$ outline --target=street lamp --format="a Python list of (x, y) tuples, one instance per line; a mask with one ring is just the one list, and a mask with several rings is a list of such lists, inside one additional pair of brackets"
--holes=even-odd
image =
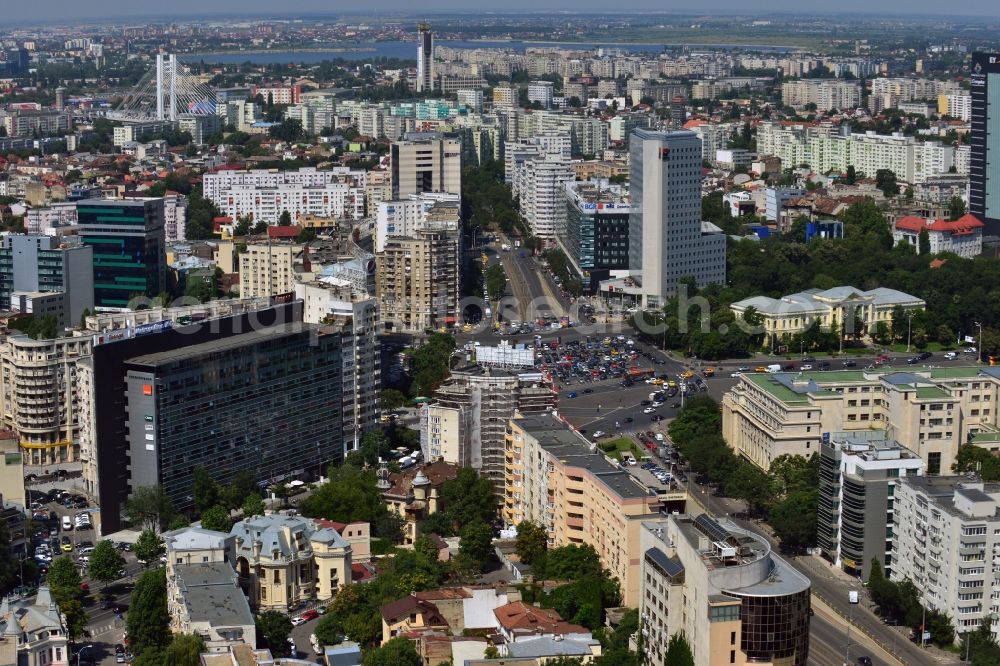
[(977, 353), (977, 364), (982, 362), (982, 326), (981, 322), (975, 322), (975, 324), (978, 328), (979, 332), (978, 340)]
[(80, 666), (83, 652), (86, 650), (92, 649), (92, 645), (81, 646), (76, 655), (77, 661), (77, 666)]
[(910, 351), (911, 341), (911, 324), (912, 318), (916, 312), (911, 311), (907, 313), (908, 328), (907, 331), (907, 353), (911, 352)]

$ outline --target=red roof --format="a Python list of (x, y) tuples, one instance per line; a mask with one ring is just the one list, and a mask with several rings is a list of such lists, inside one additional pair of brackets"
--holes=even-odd
[(935, 220), (928, 220), (915, 216), (906, 216), (896, 221), (895, 228), (918, 233), (923, 229), (930, 231), (950, 233), (954, 235), (966, 235), (974, 233), (978, 229), (984, 228), (984, 224), (977, 218), (969, 213), (956, 220), (952, 221), (939, 219)]
[(272, 239), (293, 239), (301, 232), (301, 227), (297, 226), (272, 226), (274, 225), (268, 227), (268, 237)]

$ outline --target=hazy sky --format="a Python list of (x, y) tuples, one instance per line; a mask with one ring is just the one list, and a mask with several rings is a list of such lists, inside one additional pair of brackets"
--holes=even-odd
[[(59, 21), (67, 19), (85, 19), (89, 17), (119, 17), (123, 18), (157, 16), (194, 17), (211, 13), (226, 14), (274, 15), (276, 11), (284, 14), (307, 13), (347, 13), (386, 11), (399, 11), (411, 13), (423, 6), (428, 10), (455, 10), (473, 12), (479, 7), (503, 11), (538, 10), (596, 11), (613, 8), (617, 11), (674, 11), (686, 14), (696, 13), (698, 5), (684, 0), (628, 0), (622, 4), (604, 0), (511, 0), (501, 3), (490, 0), (371, 0), (361, 3), (342, 0), (156, 0), (51, 0), (36, 3), (19, 0), (0, 0), (0, 21)], [(717, 0), (711, 4), (711, 12), (732, 11), (749, 14), (776, 11), (810, 12), (815, 11), (899, 13), (904, 14), (924, 13), (957, 14), (1000, 17), (995, 0), (887, 0), (875, 3), (870, 0), (841, 0), (835, 5), (818, 5), (797, 0), (758, 0), (750, 4), (743, 0)]]

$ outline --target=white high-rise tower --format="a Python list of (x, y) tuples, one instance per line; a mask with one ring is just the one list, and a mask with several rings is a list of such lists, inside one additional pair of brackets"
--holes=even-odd
[(428, 23), (424, 22), (418, 25), (418, 45), (417, 68), (416, 91), (421, 92), (431, 92), (434, 88), (433, 53), (433, 35)]

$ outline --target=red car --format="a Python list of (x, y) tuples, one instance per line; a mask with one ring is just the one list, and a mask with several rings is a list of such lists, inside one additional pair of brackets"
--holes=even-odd
[(319, 613), (315, 609), (311, 609), (302, 613), (302, 618), (307, 621), (314, 619), (319, 617)]

